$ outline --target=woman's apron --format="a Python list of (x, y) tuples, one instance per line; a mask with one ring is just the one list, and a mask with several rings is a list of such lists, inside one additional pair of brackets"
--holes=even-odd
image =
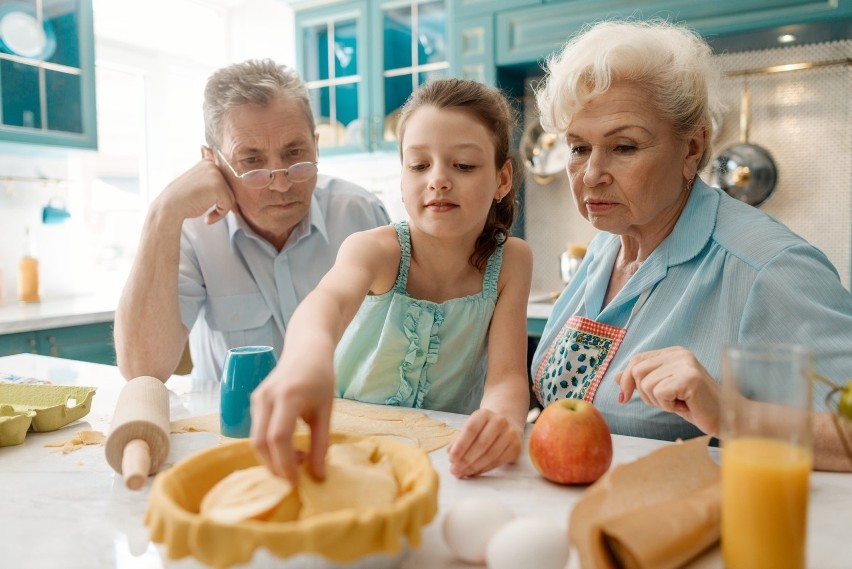
[(543, 406), (560, 399), (570, 398), (583, 399), (589, 402), (593, 401), (595, 393), (624, 337), (628, 327), (634, 316), (644, 304), (650, 294), (651, 288), (640, 295), (631, 311), (627, 324), (622, 328), (598, 322), (578, 315), (583, 306), (582, 302), (575, 314), (570, 317), (548, 348), (536, 371), (533, 386), (536, 397)]

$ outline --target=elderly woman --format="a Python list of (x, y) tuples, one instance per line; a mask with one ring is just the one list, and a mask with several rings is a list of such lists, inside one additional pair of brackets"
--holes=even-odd
[[(722, 346), (751, 342), (804, 344), (812, 350), (817, 371), (839, 383), (852, 376), (852, 298), (824, 254), (767, 215), (704, 183), (697, 174), (711, 159), (711, 109), (717, 105), (718, 73), (714, 70), (709, 46), (693, 32), (666, 22), (602, 22), (581, 32), (547, 62), (547, 75), (536, 91), (543, 126), (566, 137), (570, 146), (569, 181), (579, 212), (601, 232), (592, 240), (583, 263), (555, 305), (532, 363), (534, 390), (542, 404), (570, 396), (595, 402), (614, 433), (670, 440), (718, 433), (720, 404), (719, 367)], [(827, 412), (814, 413), (815, 467), (823, 469), (850, 469)], [(815, 384), (814, 406), (824, 412), (824, 388)]]

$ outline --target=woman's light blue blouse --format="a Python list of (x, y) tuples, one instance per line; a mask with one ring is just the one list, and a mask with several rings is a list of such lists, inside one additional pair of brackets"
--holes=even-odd
[[(604, 414), (613, 433), (669, 440), (700, 435), (700, 430), (678, 416), (644, 404), (636, 393), (626, 405), (618, 404), (618, 386), (613, 379), (634, 354), (679, 345), (691, 350), (710, 374), (718, 380), (721, 350), (726, 345), (756, 342), (802, 344), (812, 349), (816, 371), (842, 384), (852, 377), (852, 297), (824, 254), (765, 213), (697, 180), (687, 203), (672, 233), (661, 243), (606, 308), (602, 304), (621, 239), (616, 234), (600, 233), (592, 240), (580, 269), (556, 302), (532, 362), (533, 373), (564, 322), (580, 307), (582, 315), (614, 326), (625, 327), (636, 298), (648, 288), (652, 294), (631, 321), (622, 344), (596, 394), (594, 403)], [(815, 383), (813, 407), (824, 410), (825, 386)]]
[(385, 294), (367, 296), (355, 317), (346, 330), (335, 352), (336, 396), (372, 403), (422, 408), (469, 414), (478, 408), (483, 394), (486, 374), (488, 330), (497, 300), (497, 285), (502, 262), (503, 247), (499, 246), (491, 256), (487, 264), (480, 293), (439, 303), (415, 299), (408, 295), (406, 288), (411, 258), (410, 232), (406, 221), (395, 225), (401, 249), (400, 268), (394, 287)]

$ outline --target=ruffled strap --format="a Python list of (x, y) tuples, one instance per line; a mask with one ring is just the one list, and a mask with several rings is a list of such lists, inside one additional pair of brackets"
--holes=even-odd
[(398, 241), (400, 245), (401, 255), (397, 278), (394, 285), (394, 290), (400, 293), (406, 294), (407, 281), (411, 257), (411, 249), (410, 232), (407, 221), (403, 221), (393, 224), (397, 234)]
[(486, 268), (483, 284), (483, 293), (485, 297), (496, 301), (497, 297), (499, 275), (502, 265), (505, 238), (501, 233), (498, 237), (498, 246), (489, 258)]

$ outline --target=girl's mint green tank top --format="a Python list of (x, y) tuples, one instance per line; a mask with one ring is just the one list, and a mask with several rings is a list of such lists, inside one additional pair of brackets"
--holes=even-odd
[(355, 317), (345, 332), (335, 352), (336, 396), (372, 403), (431, 409), (468, 414), (477, 409), (482, 397), (486, 373), (488, 331), (497, 299), (497, 284), (502, 262), (503, 247), (499, 246), (488, 260), (480, 293), (439, 303), (415, 299), (408, 295), (406, 288), (411, 258), (410, 231), (405, 221), (394, 224), (401, 249), (401, 257), (398, 275), (393, 288), (385, 294), (367, 296)]

